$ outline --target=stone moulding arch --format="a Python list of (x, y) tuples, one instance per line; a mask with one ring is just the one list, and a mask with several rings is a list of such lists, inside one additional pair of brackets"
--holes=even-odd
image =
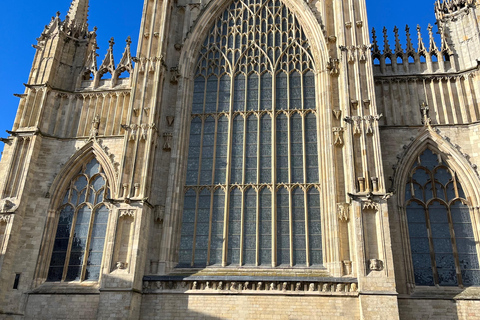
[(116, 189), (117, 185), (116, 176), (115, 172), (111, 164), (110, 159), (97, 142), (92, 140), (86, 144), (81, 148), (65, 163), (60, 171), (56, 176), (49, 190), (51, 197), (49, 208), (53, 209), (57, 208), (63, 196), (63, 192), (67, 189), (70, 182), (73, 176), (76, 175), (80, 167), (95, 157), (100, 164), (107, 178), (112, 197), (118, 194)]
[(480, 181), (476, 172), (467, 159), (447, 140), (439, 134), (435, 128), (425, 127), (415, 138), (406, 150), (403, 156), (398, 163), (394, 176), (394, 181), (393, 186), (397, 191), (394, 197), (396, 201), (393, 211), (399, 216), (400, 228), (400, 234), (402, 246), (399, 253), (404, 257), (403, 267), (407, 282), (407, 289), (410, 294), (416, 286), (415, 282), (411, 249), (406, 212), (405, 199), (405, 186), (407, 183), (410, 170), (420, 154), (427, 148), (431, 150), (436, 154), (442, 155), (447, 167), (454, 171), (465, 193), (470, 210), (471, 216), (471, 221), (477, 243), (477, 252), (480, 252), (480, 244), (477, 242), (480, 237), (480, 219), (479, 215), (480, 191)]
[[(194, 23), (190, 32), (187, 36), (179, 61), (180, 73), (184, 77), (188, 79), (192, 78), (196, 68), (198, 54), (206, 35), (216, 20), (233, 1), (211, 0)], [(285, 5), (296, 17), (311, 46), (315, 70), (325, 71), (328, 60), (328, 50), (325, 38), (318, 22), (310, 8), (305, 1), (281, 0)]]
[(418, 156), (427, 148), (430, 148), (434, 153), (443, 155), (448, 167), (454, 171), (458, 177), (461, 184), (471, 207), (479, 207), (480, 203), (480, 181), (476, 172), (472, 167), (468, 160), (448, 141), (444, 138), (432, 128), (427, 128), (418, 134), (405, 152), (405, 155), (399, 161), (394, 177), (394, 187), (397, 192), (397, 206), (403, 207), (405, 195), (405, 188), (410, 170)]
[(63, 192), (68, 188), (72, 178), (77, 174), (81, 167), (94, 158), (99, 162), (107, 179), (111, 194), (113, 198), (117, 193), (116, 187), (117, 183), (116, 175), (109, 158), (98, 143), (92, 139), (76, 152), (62, 167), (60, 171), (55, 178), (51, 186), (49, 191), (51, 198), (40, 249), (38, 261), (35, 272), (34, 282), (34, 286), (38, 286), (46, 281), (47, 275), (55, 237), (55, 231), (57, 226), (59, 213), (58, 209), (63, 198)]

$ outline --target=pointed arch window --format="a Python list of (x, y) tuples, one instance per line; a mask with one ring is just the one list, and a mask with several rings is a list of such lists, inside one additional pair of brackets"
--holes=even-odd
[(417, 285), (465, 286), (480, 285), (480, 268), (468, 203), (462, 188), (454, 171), (449, 168), (443, 160), (442, 156), (433, 152), (427, 148), (419, 157), (411, 169), (405, 192), (406, 198), (406, 209), (415, 281)]
[(87, 164), (83, 166), (76, 176), (72, 179), (59, 208), (59, 215), (52, 255), (48, 272), (47, 281), (95, 281), (99, 279), (109, 213), (108, 209), (105, 205), (104, 200), (110, 198), (110, 192), (107, 179), (98, 161), (94, 159)]
[(179, 265), (187, 267), (202, 267), (211, 265), (252, 266), (286, 266), (299, 267), (322, 266), (320, 202), (318, 169), (317, 124), (314, 66), (308, 41), (294, 14), (279, 0), (235, 0), (215, 22), (201, 48), (194, 77), (192, 112)]

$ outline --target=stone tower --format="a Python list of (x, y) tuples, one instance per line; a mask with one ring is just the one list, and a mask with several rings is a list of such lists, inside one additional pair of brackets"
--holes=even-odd
[(103, 60), (97, 62), (96, 30), (88, 30), (88, 0), (74, 0), (64, 21), (58, 13), (39, 37), (32, 70), (8, 138), (0, 165), (0, 318), (11, 319), (259, 319), (264, 317), (298, 319), (411, 319), (440, 314), (453, 319), (475, 319), (480, 313), (479, 225), (480, 179), (475, 166), (480, 163), (478, 127), (479, 107), (477, 1), (440, 0), (434, 5), (441, 44), (436, 43), (432, 27), (428, 27), (428, 43), (418, 27), (416, 49), (408, 25), (406, 46), (401, 44), (397, 27), (392, 50), (385, 28), (383, 51), (375, 30), (369, 31), (365, 1), (235, 0), (231, 1), (145, 0), (136, 58), (131, 56), (129, 38), (120, 60), (115, 61), (113, 38)]

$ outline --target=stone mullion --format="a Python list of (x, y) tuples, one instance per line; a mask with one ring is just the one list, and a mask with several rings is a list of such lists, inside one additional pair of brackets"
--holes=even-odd
[(457, 277), (457, 285), (459, 286), (463, 286), (463, 280), (460, 269), (461, 270), (462, 269), (460, 263), (458, 253), (456, 240), (452, 217), (451, 212), (451, 208), (447, 204), (447, 211), (449, 227), (450, 232), (450, 236), (452, 244), (453, 256), (454, 256), (456, 273)]
[[(293, 204), (292, 193), (293, 189), (291, 183), (292, 183), (291, 179), (292, 171), (292, 148), (291, 143), (292, 145), (291, 132), (291, 115), (289, 111), (287, 118), (288, 146), (287, 150), (288, 156), (288, 183), (289, 205), (289, 238), (290, 264), (293, 268), (294, 263), (294, 259), (293, 244), (294, 241), (293, 236)], [(290, 103), (290, 77), (288, 77), (287, 102), (289, 106)]]
[[(241, 215), (241, 220), (240, 243), (240, 253), (239, 262), (240, 260), (239, 266), (243, 265), (244, 237), (244, 215), (245, 193), (246, 171), (247, 173), (246, 166), (246, 150), (247, 130), (247, 126), (248, 116), (245, 112), (243, 119), (243, 123), (244, 127), (243, 132), (243, 161), (242, 184), (242, 188)], [(247, 92), (247, 90), (244, 91)]]
[[(228, 127), (227, 152), (226, 177), (225, 199), (224, 210), (224, 222), (223, 237), (224, 239), (222, 251), (222, 265), (224, 268), (227, 264), (228, 256), (228, 233), (229, 211), (230, 195), (230, 191), (231, 169), (232, 165), (233, 123), (234, 119), (233, 118), (234, 93), (235, 82), (237, 77), (234, 76), (234, 72), (233, 71), (230, 83), (230, 108), (228, 117), (229, 123)], [(235, 41), (238, 35), (235, 35), (234, 40)], [(244, 105), (245, 103), (245, 97), (244, 99)], [(246, 76), (244, 81), (246, 81)], [(246, 96), (246, 89), (245, 94)]]
[[(257, 118), (257, 177), (256, 181), (257, 185), (256, 194), (256, 250), (255, 265), (258, 266), (259, 264), (260, 242), (259, 244), (260, 238), (259, 234), (260, 230), (260, 200), (259, 202), (260, 194), (260, 188), (258, 187), (260, 183), (260, 175), (261, 175), (260, 171), (261, 155), (260, 156), (261, 150), (260, 146), (261, 132), (261, 118), (260, 113)], [(260, 104), (260, 98), (259, 101)], [(260, 83), (260, 78), (259, 81)]]
[(438, 285), (439, 281), (436, 263), (435, 257), (434, 246), (433, 242), (432, 231), (429, 214), (429, 210), (425, 203), (425, 215), (427, 228), (427, 232), (429, 244), (430, 253), (431, 265), (434, 266), (433, 271), (433, 275), (434, 285)]
[[(93, 228), (95, 211), (93, 205), (94, 204), (90, 204), (92, 205), (90, 217), (89, 226), (86, 245), (85, 247), (84, 258), (82, 265), (80, 279), (80, 281), (84, 281), (86, 272), (86, 268), (88, 260), (89, 252), (89, 247), (90, 247)], [(89, 182), (87, 187), (86, 198), (87, 200), (89, 197), (89, 195), (92, 191), (91, 187)]]
[[(212, 220), (213, 218), (213, 206), (214, 194), (215, 190), (211, 190), (210, 208), (209, 219), (209, 231), (207, 249), (207, 264), (208, 266), (210, 261), (211, 245)], [(215, 184), (215, 168), (216, 162), (217, 144), (218, 130), (218, 126), (219, 116), (215, 117), (215, 131), (214, 140), (213, 157), (211, 182), (211, 186)], [(217, 83), (217, 109), (218, 107), (218, 90), (219, 80)]]
[(276, 224), (277, 214), (276, 210), (277, 206), (276, 202), (277, 194), (277, 186), (276, 163), (277, 165), (276, 156), (277, 151), (276, 144), (276, 116), (277, 118), (276, 109), (276, 76), (274, 71), (272, 74), (272, 104), (273, 102), (271, 118), (272, 123), (271, 132), (271, 144), (272, 148), (271, 153), (271, 179), (272, 183), (271, 196), (271, 207), (272, 211), (271, 224), (272, 225), (271, 236), (272, 267), (276, 267), (277, 263), (277, 253), (276, 249), (277, 233), (277, 222)]

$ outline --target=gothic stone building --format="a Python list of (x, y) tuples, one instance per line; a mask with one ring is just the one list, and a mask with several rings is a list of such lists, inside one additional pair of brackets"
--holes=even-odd
[(398, 28), (390, 42), (384, 30), (384, 41), (379, 45), (375, 31), (369, 32), (365, 0), (145, 0), (136, 58), (131, 55), (129, 39), (122, 55), (114, 55), (112, 41), (104, 59), (97, 61), (96, 31), (87, 27), (88, 0), (74, 0), (65, 19), (55, 16), (38, 39), (32, 68), (13, 127), (6, 139), (0, 170), (0, 319), (480, 319), (480, 176), (480, 133), (480, 2), (472, 0), (444, 0), (435, 4), (436, 30), (406, 30), (406, 43), (401, 44)]

